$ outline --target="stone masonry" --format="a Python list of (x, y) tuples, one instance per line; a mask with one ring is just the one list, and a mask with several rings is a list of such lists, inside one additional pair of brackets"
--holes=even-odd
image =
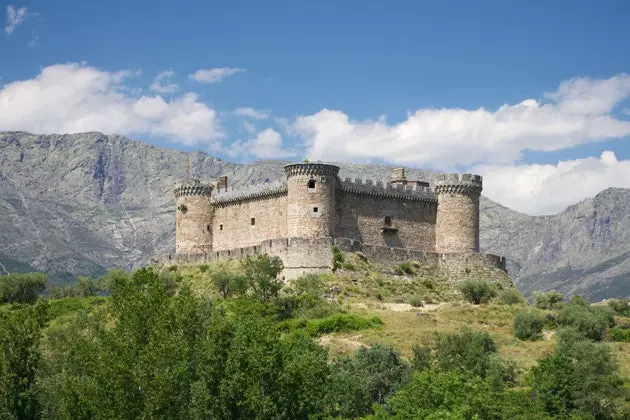
[(426, 181), (407, 181), (403, 168), (394, 169), (390, 183), (376, 183), (369, 180), (339, 179), (339, 166), (320, 163), (302, 163), (286, 165), (284, 180), (243, 189), (231, 189), (225, 176), (217, 182), (185, 181), (176, 185), (176, 255), (167, 257), (181, 261), (196, 261), (235, 258), (261, 252), (280, 256), (285, 264), (285, 273), (292, 277), (308, 271), (329, 269), (331, 264), (331, 246), (350, 242), (355, 250), (368, 250), (376, 258), (391, 259), (390, 253), (398, 255), (413, 253), (424, 260), (440, 264), (452, 271), (453, 261), (475, 261), (475, 266), (490, 266), (505, 271), (505, 260), (494, 256), (474, 256), (479, 250), (479, 199), (482, 189), (481, 176), (466, 174), (446, 174), (439, 176), (433, 190)]

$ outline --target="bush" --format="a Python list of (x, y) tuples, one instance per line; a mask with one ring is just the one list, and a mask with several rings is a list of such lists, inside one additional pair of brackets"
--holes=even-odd
[(624, 342), (630, 342), (630, 329), (628, 328), (616, 327), (615, 328), (611, 328), (609, 331), (609, 337), (611, 341)]
[(332, 263), (332, 270), (334, 273), (337, 269), (342, 268), (343, 265), (345, 260), (343, 254), (339, 248), (335, 246), (332, 249), (333, 256)]
[(399, 264), (395, 271), (399, 274), (413, 275), (414, 273), (414, 269), (412, 264), (410, 261), (406, 261)]
[(459, 289), (468, 301), (474, 304), (479, 304), (487, 302), (496, 295), (496, 289), (494, 285), (486, 281), (480, 280), (468, 280), (459, 285)]
[(494, 356), (498, 355), (498, 348), (496, 344), (487, 332), (466, 330), (459, 333), (451, 334), (438, 334), (436, 340), (435, 351), (437, 366), (442, 370), (448, 371), (455, 370), (468, 372), (481, 377), (485, 378), (494, 361)]
[(507, 288), (502, 291), (498, 296), (500, 302), (506, 305), (514, 305), (525, 304), (527, 301), (523, 295), (518, 289), (514, 288)]
[(534, 304), (537, 307), (541, 309), (553, 309), (556, 304), (564, 300), (564, 296), (554, 290), (546, 293), (537, 291), (533, 292)]
[(337, 332), (346, 332), (372, 328), (382, 325), (382, 320), (377, 317), (368, 318), (349, 314), (337, 313), (321, 319), (308, 320), (306, 323), (306, 327), (310, 335), (313, 336)]
[(31, 304), (36, 302), (39, 294), (45, 289), (47, 278), (43, 273), (29, 273), (27, 274), (11, 274), (0, 276), (0, 303), (20, 303)]
[(331, 365), (331, 377), (328, 389), (328, 397), (331, 414), (336, 418), (357, 418), (371, 414), (374, 404), (382, 404), (400, 385), (406, 381), (410, 371), (409, 365), (400, 357), (398, 351), (387, 345), (377, 344), (370, 348), (360, 348), (355, 357), (342, 357), (334, 361)]
[(516, 337), (522, 340), (529, 340), (534, 341), (542, 338), (542, 330), (546, 320), (545, 316), (537, 312), (529, 310), (518, 310), (514, 319), (514, 329)]
[(203, 264), (199, 266), (200, 271), (203, 273), (204, 273), (209, 270), (209, 265), (207, 264)]
[(225, 300), (234, 294), (243, 296), (249, 288), (250, 284), (245, 277), (236, 274), (225, 268), (221, 268), (211, 273), (211, 282), (214, 287)]
[(284, 268), (282, 261), (279, 257), (271, 257), (266, 254), (260, 254), (255, 256), (249, 256), (240, 262), (241, 268), (245, 276), (254, 292), (254, 295), (261, 301), (266, 301), (272, 298), (276, 298), (284, 283), (278, 277)]
[(608, 303), (608, 305), (613, 311), (616, 315), (630, 317), (630, 299), (612, 299)]
[(586, 338), (597, 341), (601, 341), (604, 337), (609, 326), (614, 326), (614, 319), (610, 310), (604, 307), (595, 307), (587, 306), (581, 303), (573, 303), (565, 305), (559, 310), (556, 318), (558, 325), (566, 327), (573, 327)]
[(411, 296), (408, 298), (408, 302), (411, 306), (416, 307), (422, 307), (423, 305), (423, 299), (422, 301), (421, 297), (417, 296), (413, 295), (415, 296)]

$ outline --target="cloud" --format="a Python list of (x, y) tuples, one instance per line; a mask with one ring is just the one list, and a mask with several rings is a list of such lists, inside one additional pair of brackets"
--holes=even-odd
[(246, 141), (237, 140), (226, 146), (220, 143), (216, 142), (211, 146), (212, 151), (223, 153), (231, 157), (249, 157), (261, 159), (280, 159), (295, 156), (296, 152), (292, 150), (283, 148), (282, 141), (282, 137), (280, 133), (270, 128), (267, 128), (258, 133), (256, 136)]
[(6, 9), (6, 22), (5, 31), (9, 36), (13, 33), (17, 26), (23, 23), (27, 15), (27, 7), (22, 7), (17, 9), (12, 5), (8, 5)]
[(98, 131), (125, 135), (142, 134), (161, 136), (189, 145), (208, 143), (223, 136), (215, 111), (200, 101), (195, 93), (185, 93), (167, 101), (162, 96), (142, 96), (125, 84), (125, 80), (139, 73), (128, 70), (109, 72), (76, 63), (47, 66), (33, 79), (12, 82), (0, 87), (0, 130), (23, 130), (38, 133), (69, 133), (91, 131)]
[(493, 111), (482, 108), (471, 110), (455, 108), (425, 108), (410, 112), (405, 120), (397, 124), (389, 124), (385, 115), (376, 120), (355, 121), (342, 111), (323, 109), (314, 114), (296, 118), (292, 128), (308, 149), (307, 155), (313, 159), (338, 161), (351, 160), (384, 160), (395, 164), (428, 165), (439, 168), (451, 168), (455, 165), (504, 164), (519, 160), (523, 150), (554, 151), (581, 144), (623, 137), (630, 135), (630, 121), (616, 118), (611, 112), (630, 95), (630, 75), (621, 74), (605, 80), (578, 78), (563, 82), (555, 92), (543, 94), (541, 100), (527, 99), (515, 104), (506, 104)]
[(249, 121), (245, 120), (243, 122), (243, 126), (245, 129), (249, 134), (253, 134), (256, 130), (256, 128), (254, 124)]
[(234, 113), (241, 116), (246, 117), (252, 118), (258, 120), (265, 120), (269, 118), (270, 112), (263, 110), (258, 110), (251, 107), (241, 107), (236, 109), (235, 109)]
[(202, 69), (198, 70), (194, 73), (188, 77), (200, 83), (205, 83), (209, 84), (218, 83), (222, 82), (225, 77), (229, 76), (246, 71), (246, 69), (238, 68), (222, 67), (224, 68)]
[(168, 83), (168, 81), (175, 73), (172, 69), (161, 72), (154, 79), (152, 83), (149, 88), (152, 91), (162, 94), (168, 94), (176, 92), (179, 90), (179, 86), (174, 83)]
[(38, 35), (34, 35), (31, 39), (28, 44), (28, 48), (32, 48), (38, 46), (39, 44), (39, 37)]
[(484, 176), (484, 195), (510, 208), (533, 215), (555, 214), (563, 210), (568, 206), (590, 197), (609, 187), (630, 188), (630, 160), (618, 160), (613, 151), (604, 151), (600, 157), (593, 157), (558, 162), (556, 165), (542, 164), (518, 165), (484, 165), (473, 168), (474, 172)]

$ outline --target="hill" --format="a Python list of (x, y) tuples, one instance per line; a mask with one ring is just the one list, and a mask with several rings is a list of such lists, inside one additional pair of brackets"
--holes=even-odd
[[(189, 159), (193, 175), (213, 180), (225, 174), (235, 186), (277, 179), (283, 175), (283, 161), (254, 162), (247, 164), (230, 163), (201, 152), (188, 153), (160, 148), (124, 137), (90, 133), (66, 135), (38, 135), (21, 132), (2, 132), (0, 139), (0, 272), (40, 270), (48, 273), (54, 281), (65, 282), (77, 275), (97, 275), (116, 265), (131, 269), (148, 263), (152, 255), (170, 251), (174, 246), (173, 183), (184, 176)], [(483, 251), (508, 256), (510, 273), (522, 291), (557, 289), (568, 294), (581, 294), (592, 300), (630, 295), (630, 216), (625, 212), (630, 202), (630, 189), (607, 189), (596, 196), (568, 208), (557, 215), (536, 217), (521, 214), (483, 197), (481, 207), (481, 246)], [(341, 164), (340, 176), (344, 177), (387, 180), (391, 173), (391, 165)], [(409, 177), (432, 181), (437, 173), (421, 170), (408, 170)]]

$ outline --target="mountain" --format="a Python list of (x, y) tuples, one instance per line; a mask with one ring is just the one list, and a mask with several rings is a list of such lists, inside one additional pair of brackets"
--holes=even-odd
[[(193, 176), (215, 180), (221, 175), (228, 175), (230, 184), (237, 186), (277, 179), (283, 175), (284, 161), (269, 161), (240, 164), (229, 163), (201, 152), (190, 153), (164, 149), (120, 136), (89, 133), (66, 135), (37, 135), (21, 132), (1, 132), (0, 137), (0, 271), (46, 271), (54, 281), (67, 282), (77, 275), (97, 275), (114, 266), (133, 268), (148, 263), (153, 255), (174, 249), (173, 183), (185, 175), (188, 163)], [(522, 214), (482, 197), (481, 208), (481, 246), (483, 251), (508, 256), (510, 273), (524, 292), (554, 289), (571, 294), (580, 294), (594, 300), (630, 294), (630, 216), (626, 211), (630, 202), (630, 189), (607, 189), (596, 196), (568, 208), (557, 215), (536, 217)], [(392, 167), (387, 165), (341, 164), (340, 177), (388, 180)], [(432, 181), (436, 172), (408, 169), (408, 178)]]

